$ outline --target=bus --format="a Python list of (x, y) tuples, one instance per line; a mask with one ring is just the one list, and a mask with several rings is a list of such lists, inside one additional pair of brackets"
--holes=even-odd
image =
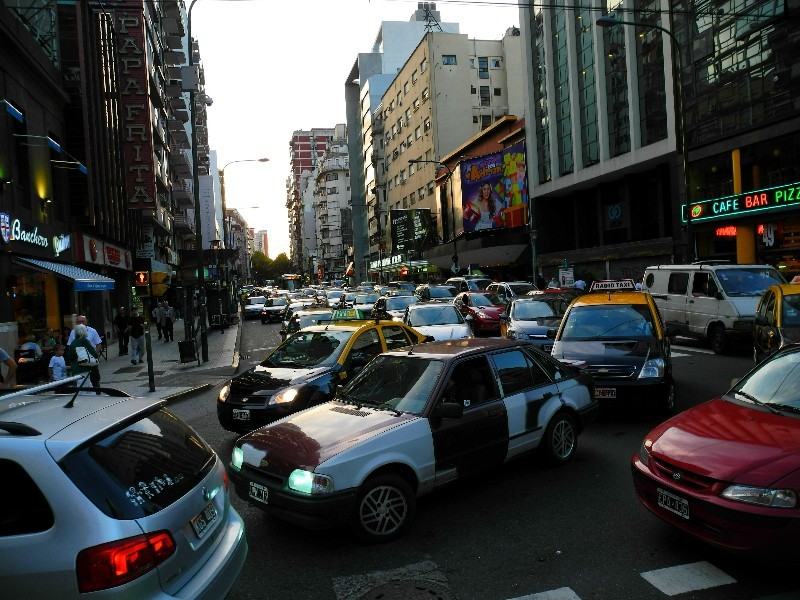
[(291, 291), (296, 291), (300, 289), (301, 285), (301, 276), (297, 274), (283, 274), (278, 278), (277, 283), (278, 288), (281, 289)]

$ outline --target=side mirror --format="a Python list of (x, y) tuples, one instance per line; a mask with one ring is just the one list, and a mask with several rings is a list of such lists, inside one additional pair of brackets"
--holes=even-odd
[(436, 419), (445, 418), (463, 418), (463, 405), (456, 402), (443, 402), (432, 410), (431, 417)]
[(558, 329), (548, 329), (546, 333), (546, 337), (549, 339), (553, 340), (556, 338), (557, 330)]
[(429, 335), (428, 335), (424, 337), (424, 342), (430, 342), (435, 341), (435, 338), (433, 336)]

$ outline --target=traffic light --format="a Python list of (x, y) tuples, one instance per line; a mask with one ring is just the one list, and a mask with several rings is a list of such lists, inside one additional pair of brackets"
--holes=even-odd
[(149, 271), (135, 271), (135, 284), (138, 286), (144, 286), (149, 285), (150, 280), (149, 279)]

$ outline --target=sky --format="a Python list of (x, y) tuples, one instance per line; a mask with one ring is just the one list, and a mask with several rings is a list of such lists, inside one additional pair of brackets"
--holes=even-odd
[[(370, 52), (382, 21), (409, 21), (419, 2), (415, 0), (196, 0), (191, 13), (192, 36), (198, 40), (205, 73), (206, 93), (214, 100), (208, 111), (210, 149), (217, 151), (218, 167), (225, 168), (226, 208), (237, 208), (253, 229), (268, 231), (270, 259), (289, 251), (288, 216), (286, 205), (286, 183), (290, 175), (289, 146), (293, 131), (332, 127), (346, 122), (344, 84), (359, 52)], [(460, 32), (474, 39), (500, 40), (508, 27), (520, 25), (516, 0), (439, 0), (436, 4), (442, 22), (459, 22)], [(230, 162), (254, 160), (268, 157), (268, 162)]]

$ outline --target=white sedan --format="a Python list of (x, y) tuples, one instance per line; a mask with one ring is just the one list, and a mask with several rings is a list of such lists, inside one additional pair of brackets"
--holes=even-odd
[(260, 318), (262, 309), (265, 307), (267, 300), (265, 296), (252, 296), (248, 298), (243, 310), (245, 319), (254, 318)]
[[(469, 324), (453, 304), (435, 303), (420, 303), (408, 306), (403, 321), (407, 325), (411, 326), (423, 335), (430, 336), (436, 341), (471, 338), (473, 337), (472, 330)], [(465, 318), (471, 320), (471, 315)]]

